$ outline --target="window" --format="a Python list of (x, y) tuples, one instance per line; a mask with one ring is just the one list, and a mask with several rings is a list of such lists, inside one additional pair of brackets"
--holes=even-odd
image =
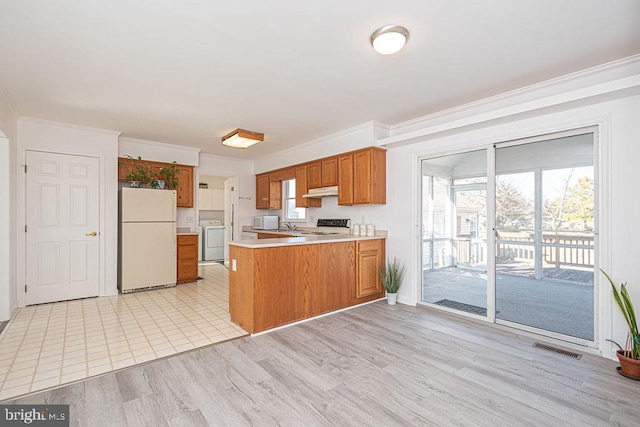
[(302, 220), (306, 219), (306, 208), (296, 208), (296, 192), (295, 179), (290, 180), (286, 180), (282, 182), (283, 186), (284, 212), (284, 218), (286, 221), (293, 220)]

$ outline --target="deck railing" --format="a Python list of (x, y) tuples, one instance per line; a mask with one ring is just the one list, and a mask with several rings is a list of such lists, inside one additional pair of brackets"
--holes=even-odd
[[(543, 260), (544, 264), (559, 268), (563, 266), (580, 267), (594, 267), (594, 236), (586, 233), (549, 233), (543, 233), (541, 245)], [(486, 239), (456, 238), (452, 239), (440, 238), (433, 241), (423, 240), (425, 255), (433, 253), (433, 266), (424, 265), (428, 268), (449, 266), (449, 257), (457, 263), (471, 266), (487, 264), (487, 246)], [(496, 243), (496, 254), (499, 259), (514, 261), (535, 261), (535, 242), (532, 233), (514, 232), (504, 232), (499, 234)]]

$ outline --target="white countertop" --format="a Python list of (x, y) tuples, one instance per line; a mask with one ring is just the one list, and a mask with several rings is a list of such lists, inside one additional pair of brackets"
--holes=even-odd
[(229, 246), (235, 246), (247, 248), (262, 248), (288, 246), (315, 244), (336, 243), (356, 241), (382, 239), (386, 239), (386, 236), (381, 235), (370, 237), (355, 236), (348, 234), (335, 234), (333, 235), (309, 235), (293, 237), (262, 239), (254, 239), (229, 242)]

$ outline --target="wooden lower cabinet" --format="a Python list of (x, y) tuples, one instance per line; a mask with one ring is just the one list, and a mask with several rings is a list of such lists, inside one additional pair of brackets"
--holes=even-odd
[[(256, 248), (247, 248), (230, 245), (230, 261), (236, 263), (235, 271), (231, 269), (229, 273), (229, 306), (232, 321), (251, 333), (255, 333), (364, 302), (384, 297), (384, 290), (380, 289), (377, 293), (369, 292), (365, 295), (358, 296), (358, 286), (357, 278), (362, 276), (357, 267), (358, 260), (356, 254), (357, 243), (353, 240), (349, 242)], [(366, 265), (362, 265), (362, 270), (371, 276), (374, 266), (368, 259)], [(384, 252), (384, 239), (377, 239), (374, 245)], [(378, 259), (383, 259), (382, 254), (378, 254)]]
[(378, 273), (380, 268), (383, 264), (385, 259), (383, 240), (368, 240), (357, 242), (356, 269), (357, 267), (356, 286), (356, 298), (359, 299), (372, 295), (381, 293), (383, 289)]
[(198, 278), (198, 248), (199, 235), (177, 235), (177, 284), (192, 282), (195, 282)]

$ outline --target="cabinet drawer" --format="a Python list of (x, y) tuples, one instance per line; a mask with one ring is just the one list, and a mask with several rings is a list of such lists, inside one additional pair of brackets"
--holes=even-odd
[(371, 251), (375, 251), (379, 250), (380, 240), (368, 240), (364, 241), (359, 241), (358, 244), (358, 252)]
[(177, 263), (177, 278), (178, 282), (191, 281), (197, 280), (198, 274), (198, 264), (197, 260), (179, 260)]
[(191, 245), (187, 246), (183, 245), (179, 245), (177, 249), (177, 256), (178, 260), (196, 260), (197, 262), (198, 256), (198, 245)]
[(177, 238), (177, 242), (178, 246), (180, 246), (197, 245), (198, 243), (199, 236), (197, 235), (178, 235)]

